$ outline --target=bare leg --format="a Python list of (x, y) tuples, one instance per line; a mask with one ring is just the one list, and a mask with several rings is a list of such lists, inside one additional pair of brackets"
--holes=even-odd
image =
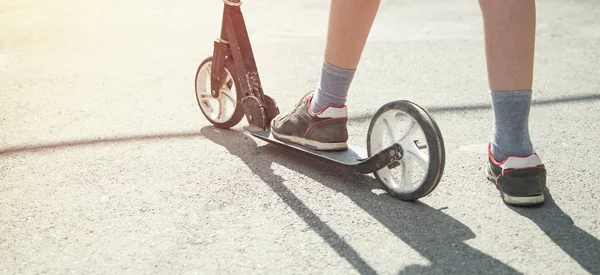
[(490, 90), (495, 92), (508, 91), (531, 90), (532, 87), (536, 13), (534, 0), (479, 0), (483, 16), (488, 74)]
[(379, 6), (380, 0), (331, 0), (327, 40), (324, 59), (321, 69), (320, 79), (315, 93), (311, 107), (312, 111), (319, 112), (325, 109), (329, 106), (340, 106), (345, 104), (349, 88), (353, 78), (355, 70), (358, 64)]
[(361, 56), (368, 36), (379, 6), (381, 0), (331, 0), (327, 41), (325, 52), (325, 61), (330, 64), (339, 68), (346, 69), (356, 69)]

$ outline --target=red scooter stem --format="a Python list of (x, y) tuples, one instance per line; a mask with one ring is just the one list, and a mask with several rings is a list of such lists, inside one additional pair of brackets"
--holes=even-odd
[(213, 63), (211, 75), (211, 96), (218, 97), (220, 88), (223, 83), (225, 74), (224, 69), (226, 60), (232, 59), (236, 73), (235, 81), (242, 93), (243, 97), (241, 101), (246, 116), (250, 124), (261, 128), (265, 130), (268, 128), (273, 117), (279, 113), (272, 99), (264, 95), (252, 49), (243, 16), (240, 8), (241, 0), (224, 0), (224, 6), (223, 17), (220, 36), (214, 44)]

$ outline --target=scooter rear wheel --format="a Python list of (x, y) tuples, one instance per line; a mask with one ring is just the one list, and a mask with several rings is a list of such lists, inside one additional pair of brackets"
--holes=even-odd
[(375, 178), (384, 185), (390, 195), (402, 200), (416, 200), (429, 194), (436, 188), (442, 176), (445, 164), (445, 152), (443, 140), (440, 130), (433, 119), (426, 110), (409, 101), (395, 101), (382, 106), (373, 117), (369, 126), (367, 141), (367, 150), (369, 157), (395, 143), (399, 143), (403, 149), (403, 156), (401, 160), (393, 162), (386, 167), (374, 172)]
[(242, 94), (235, 80), (237, 79), (233, 64), (230, 60), (226, 60), (224, 69), (227, 76), (219, 91), (219, 95), (215, 97), (211, 95), (211, 82), (212, 56), (202, 62), (198, 68), (195, 79), (195, 89), (197, 102), (203, 114), (209, 122), (216, 127), (225, 129), (230, 128), (236, 125), (240, 122), (244, 115), (241, 105)]

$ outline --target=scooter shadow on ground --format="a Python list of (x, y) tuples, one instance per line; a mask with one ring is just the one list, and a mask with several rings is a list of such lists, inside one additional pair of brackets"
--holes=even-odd
[(534, 222), (549, 238), (574, 260), (586, 270), (592, 274), (600, 274), (600, 241), (590, 234), (575, 225), (572, 219), (555, 203), (549, 190), (545, 189), (545, 202), (542, 206), (526, 207), (511, 207), (512, 210)]
[[(426, 266), (412, 265), (400, 271), (401, 274), (479, 274), (484, 270), (491, 274), (515, 274), (519, 273), (508, 265), (467, 245), (464, 241), (476, 236), (467, 226), (438, 210), (420, 202), (404, 202), (385, 194), (379, 195), (370, 191), (381, 187), (374, 178), (342, 169), (332, 165), (275, 145), (269, 144), (259, 147), (255, 141), (242, 132), (219, 129), (212, 126), (206, 126), (200, 130), (206, 138), (224, 147), (232, 154), (238, 157), (278, 195), (281, 199), (337, 252), (351, 264), (362, 274), (375, 274), (376, 272), (360, 255), (366, 251), (359, 252), (352, 247), (297, 197), (284, 183), (285, 179), (274, 173), (271, 166), (275, 163), (309, 177), (327, 187), (342, 193), (377, 220), (399, 238), (428, 260), (431, 264)], [(386, 255), (401, 260), (402, 255)], [(326, 175), (334, 175), (335, 179)]]

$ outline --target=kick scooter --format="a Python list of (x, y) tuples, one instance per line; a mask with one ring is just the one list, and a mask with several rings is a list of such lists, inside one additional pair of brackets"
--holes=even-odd
[(367, 139), (367, 148), (352, 146), (342, 151), (319, 151), (275, 139), (270, 131), (270, 122), (279, 112), (276, 102), (263, 92), (241, 8), (242, 0), (223, 0), (224, 6), (220, 36), (215, 40), (213, 55), (202, 62), (197, 70), (195, 80), (196, 100), (203, 114), (215, 127), (227, 129), (237, 125), (245, 115), (250, 126), (246, 131), (256, 138), (310, 155), (318, 158), (364, 174), (373, 173), (375, 177), (387, 190), (390, 195), (402, 200), (415, 200), (431, 193), (437, 186), (442, 176), (445, 164), (445, 151), (442, 135), (434, 120), (425, 109), (411, 102), (401, 100), (385, 104), (377, 111), (370, 122)]

